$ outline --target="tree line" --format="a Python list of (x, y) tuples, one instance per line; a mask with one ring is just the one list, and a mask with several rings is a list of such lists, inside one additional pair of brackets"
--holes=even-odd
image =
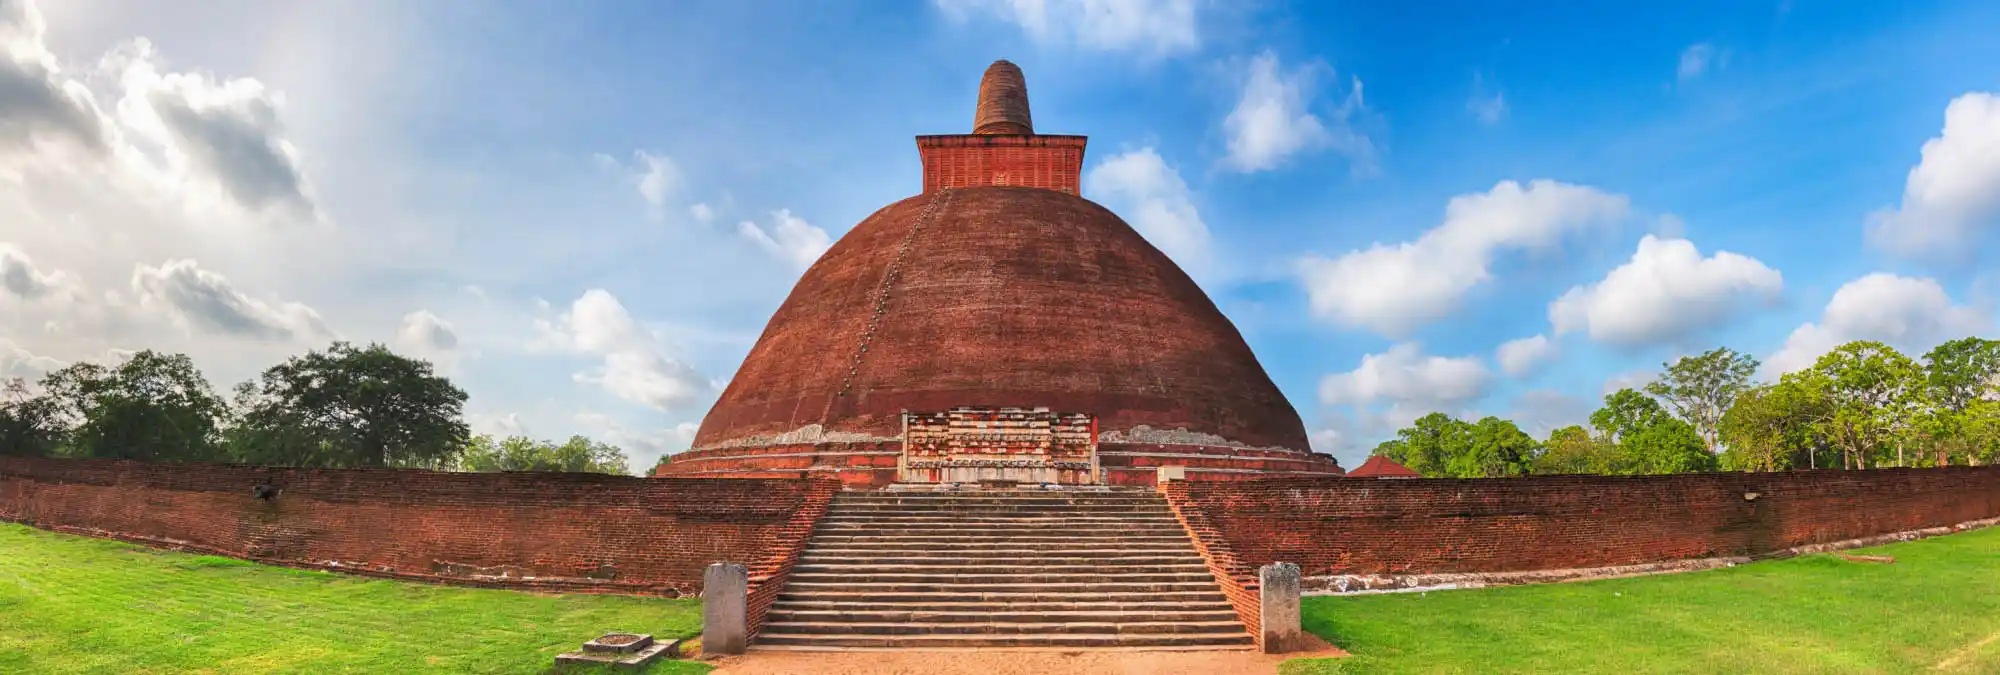
[(505, 438), (471, 434), (462, 414), (467, 394), (423, 360), (398, 355), (379, 343), (361, 346), (335, 341), (330, 347), (295, 356), (236, 386), (229, 400), (218, 394), (187, 355), (142, 351), (113, 366), (81, 362), (48, 373), (33, 385), (17, 377), (0, 386), (0, 454), (187, 462), (227, 462), (283, 466), (335, 468), (387, 467), (471, 471), (577, 471), (628, 474), (627, 459), (622, 449), (577, 435), (562, 444), (516, 436)]
[(1776, 382), (1756, 382), (1758, 360), (1724, 347), (1666, 364), (1662, 377), (1638, 390), (1623, 388), (1604, 397), (1603, 405), (1589, 416), (1589, 428), (1577, 425), (1554, 429), (1546, 439), (1536, 440), (1511, 421), (1490, 416), (1471, 423), (1442, 413), (1427, 414), (1373, 450), (1428, 477), (1497, 477), (1562, 474), (1659, 474), (1724, 470), (1767, 471), (1993, 464), (2000, 461), (2000, 341), (1972, 337), (1943, 343), (1916, 361), (1879, 341), (1850, 341), (1820, 357), (1810, 368), (1782, 375)]

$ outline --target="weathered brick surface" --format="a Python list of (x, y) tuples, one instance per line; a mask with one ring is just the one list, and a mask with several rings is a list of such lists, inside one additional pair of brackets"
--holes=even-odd
[[(959, 406), (1048, 408), (1096, 415), (1102, 430), (1128, 430), (1140, 425), (1212, 434), (1249, 446), (1307, 449), (1304, 425), (1234, 328), (1190, 278), (1117, 216), (1088, 200), (1046, 189), (981, 187), (953, 190), (951, 200), (910, 242), (887, 294), (881, 292), (887, 272), (932, 196), (923, 194), (888, 206), (857, 225), (808, 270), (775, 314), (698, 432), (697, 449), (751, 436), (783, 434), (816, 423), (831, 431), (897, 437), (903, 411), (937, 411)], [(870, 319), (886, 296), (879, 323)], [(875, 326), (863, 352), (863, 336)]]
[(1309, 478), (1274, 478), (1227, 482), (1178, 482), (1163, 488), (1178, 512), (1200, 516), (1188, 519), (1196, 536), (1225, 543), (1236, 558), (1217, 573), (1236, 575), (1273, 561), (1297, 562), (1306, 576), (1337, 574), (1491, 572), (1609, 566), (1699, 557), (1754, 555), (1791, 547), (1953, 524), (2000, 516), (2000, 467), (1945, 468), (1773, 473), (1723, 473), (1637, 477), (1572, 476), (1490, 480)]
[(1261, 636), (1261, 601), (1259, 593), (1260, 583), (1257, 573), (1258, 564), (1245, 562), (1235, 551), (1229, 539), (1202, 505), (1189, 497), (1191, 481), (1173, 481), (1158, 484), (1158, 489), (1165, 497), (1183, 527), (1188, 531), (1204, 561), (1241, 621), (1252, 636)]
[[(288, 565), (470, 585), (672, 595), (698, 593), (705, 565), (716, 561), (751, 562), (769, 578), (781, 578), (837, 482), (796, 479), (655, 479), (587, 474), (525, 473), (449, 473), (409, 470), (326, 470), (228, 465), (0, 457), (0, 518), (47, 528)], [(268, 502), (251, 495), (259, 484), (280, 489)]]
[(1087, 141), (1085, 137), (1048, 135), (1020, 136), (955, 135), (951, 136), (921, 136), (917, 139), (923, 170), (923, 192), (927, 194), (948, 188), (999, 186), (1029, 187), (1077, 195), (1080, 191), (1080, 173)]
[(746, 621), (748, 637), (754, 639), (762, 627), (770, 609), (788, 580), (800, 554), (831, 503), (833, 496), (842, 489), (841, 481), (821, 476), (813, 480), (790, 516), (783, 524), (768, 531), (763, 553), (749, 568), (749, 589), (746, 602)]

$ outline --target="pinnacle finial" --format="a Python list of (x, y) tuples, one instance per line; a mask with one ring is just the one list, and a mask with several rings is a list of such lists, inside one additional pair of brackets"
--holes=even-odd
[(1021, 71), (1015, 64), (1003, 59), (994, 62), (985, 72), (981, 83), (973, 133), (977, 135), (1033, 135), (1033, 130), (1025, 81)]

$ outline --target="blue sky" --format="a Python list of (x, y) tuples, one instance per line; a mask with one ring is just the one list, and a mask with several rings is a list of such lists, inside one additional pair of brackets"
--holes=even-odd
[(1664, 360), (1723, 344), (1766, 360), (1773, 376), (1846, 339), (1882, 339), (1917, 353), (1947, 338), (1994, 334), (1994, 250), (2000, 190), (2000, 6), (1976, 2), (1422, 3), (1209, 3), (1188, 1), (686, 2), (213, 2), (172, 7), (128, 0), (0, 1), (0, 39), (24, 94), (0, 110), (0, 372), (17, 376), (146, 347), (190, 352), (223, 388), (288, 355), (335, 338), (385, 341), (436, 360), (473, 395), (467, 409), (481, 431), (597, 435), (625, 445), (643, 462), (681, 447), (805, 264), (855, 222), (920, 188), (912, 135), (968, 131), (978, 74), (997, 57), (1024, 68), (1039, 131), (1089, 135), (1085, 195), (1117, 211), (1193, 273), (1241, 330), (1326, 450), (1351, 467), (1380, 439), (1421, 412), (1510, 416), (1534, 432), (1581, 421), (1609, 385), (1644, 381)]

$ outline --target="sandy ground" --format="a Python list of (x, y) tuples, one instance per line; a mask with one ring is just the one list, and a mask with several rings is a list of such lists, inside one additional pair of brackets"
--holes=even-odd
[(1317, 658), (1346, 656), (1343, 651), (1321, 642), (1313, 652), (1271, 655), (1250, 651), (1184, 652), (1136, 651), (1073, 651), (1069, 652), (1005, 651), (924, 652), (916, 651), (871, 652), (754, 652), (741, 656), (720, 657), (712, 661), (718, 668), (713, 675), (806, 675), (811, 674), (958, 675), (1267, 675), (1275, 673), (1279, 663), (1292, 658)]

